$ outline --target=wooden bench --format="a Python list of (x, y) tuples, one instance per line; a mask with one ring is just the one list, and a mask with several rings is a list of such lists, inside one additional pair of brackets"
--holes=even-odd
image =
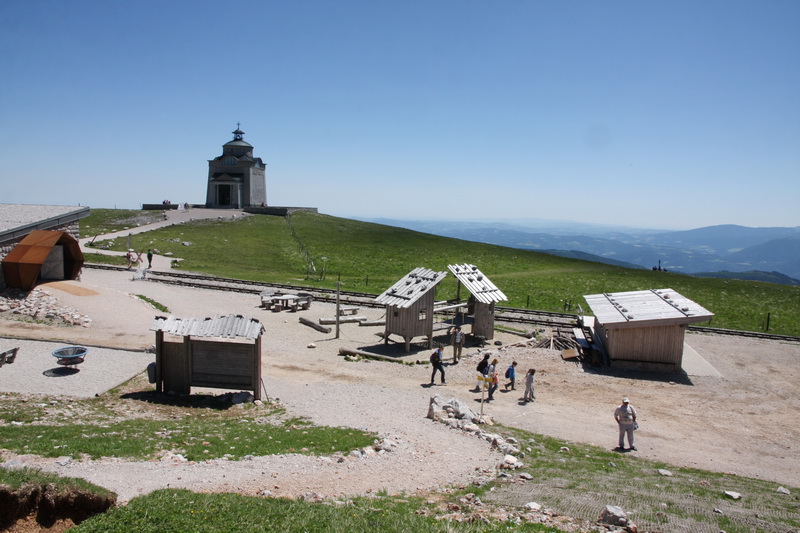
[(13, 363), (16, 357), (19, 347), (13, 348), (0, 353), (0, 367), (7, 363)]

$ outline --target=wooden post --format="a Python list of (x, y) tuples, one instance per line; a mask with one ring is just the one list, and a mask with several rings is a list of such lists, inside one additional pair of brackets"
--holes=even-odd
[(163, 378), (162, 374), (163, 354), (163, 331), (159, 329), (156, 332), (156, 370), (155, 374), (156, 382), (156, 392), (160, 393), (163, 392)]
[(253, 379), (254, 383), (254, 396), (255, 400), (261, 400), (261, 388), (262, 384), (261, 367), (261, 334), (256, 339), (253, 349), (254, 365), (254, 375)]
[(335, 338), (338, 339), (340, 335), (340, 281), (337, 281), (336, 304), (336, 311), (335, 315), (336, 317), (336, 331)]

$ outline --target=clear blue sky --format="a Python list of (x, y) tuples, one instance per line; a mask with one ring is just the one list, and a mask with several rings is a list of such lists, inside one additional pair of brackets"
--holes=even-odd
[(800, 226), (800, 1), (527, 1), (415, 0), (405, 1), (281, 0), (223, 2), (193, 1), (0, 0), (0, 202), (137, 208), (143, 203), (205, 201), (208, 160), (218, 156), (238, 123), (266, 167), (269, 205), (311, 206), (335, 216), (443, 219), (516, 218), (564, 219), (603, 224), (682, 229), (728, 223), (752, 226)]

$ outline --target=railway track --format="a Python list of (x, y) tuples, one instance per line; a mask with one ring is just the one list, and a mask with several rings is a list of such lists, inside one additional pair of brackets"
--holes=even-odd
[[(283, 289), (295, 292), (300, 291), (310, 293), (317, 300), (333, 302), (337, 299), (336, 289), (317, 288), (295, 285), (243, 280), (180, 272), (158, 271), (147, 271), (146, 280), (162, 283), (211, 290), (218, 290), (258, 295), (266, 289)], [(568, 328), (575, 326), (577, 321), (577, 315), (573, 314), (496, 306), (496, 317), (498, 321), (513, 323)], [(800, 337), (696, 326), (688, 326), (690, 331), (743, 337), (785, 341), (786, 342), (800, 342)], [(376, 294), (348, 291), (339, 291), (339, 299), (341, 303), (380, 308), (384, 306), (375, 302)], [(128, 272), (125, 267), (118, 266), (86, 263), (85, 267), (89, 268)]]

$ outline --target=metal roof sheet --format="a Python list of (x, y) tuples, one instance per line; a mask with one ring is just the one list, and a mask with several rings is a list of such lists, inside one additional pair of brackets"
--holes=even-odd
[(438, 272), (428, 269), (419, 266), (398, 281), (383, 293), (374, 299), (381, 304), (403, 308), (409, 307), (424, 294), (435, 287), (447, 274), (447, 272)]
[(603, 326), (626, 327), (653, 325), (687, 324), (705, 321), (713, 317), (713, 313), (671, 289), (667, 288), (615, 293), (607, 293), (584, 296), (596, 318)]
[(264, 331), (263, 325), (256, 319), (231, 314), (226, 315), (202, 318), (187, 318), (183, 319), (170, 315), (166, 317), (156, 317), (150, 328), (151, 331), (162, 331), (169, 334), (181, 336), (234, 338), (241, 337), (253, 340), (259, 337)]
[(508, 301), (506, 295), (501, 291), (479, 270), (477, 266), (470, 264), (456, 264), (447, 266), (456, 277), (469, 291), (474, 296), (477, 301), (488, 304), (503, 301)]

